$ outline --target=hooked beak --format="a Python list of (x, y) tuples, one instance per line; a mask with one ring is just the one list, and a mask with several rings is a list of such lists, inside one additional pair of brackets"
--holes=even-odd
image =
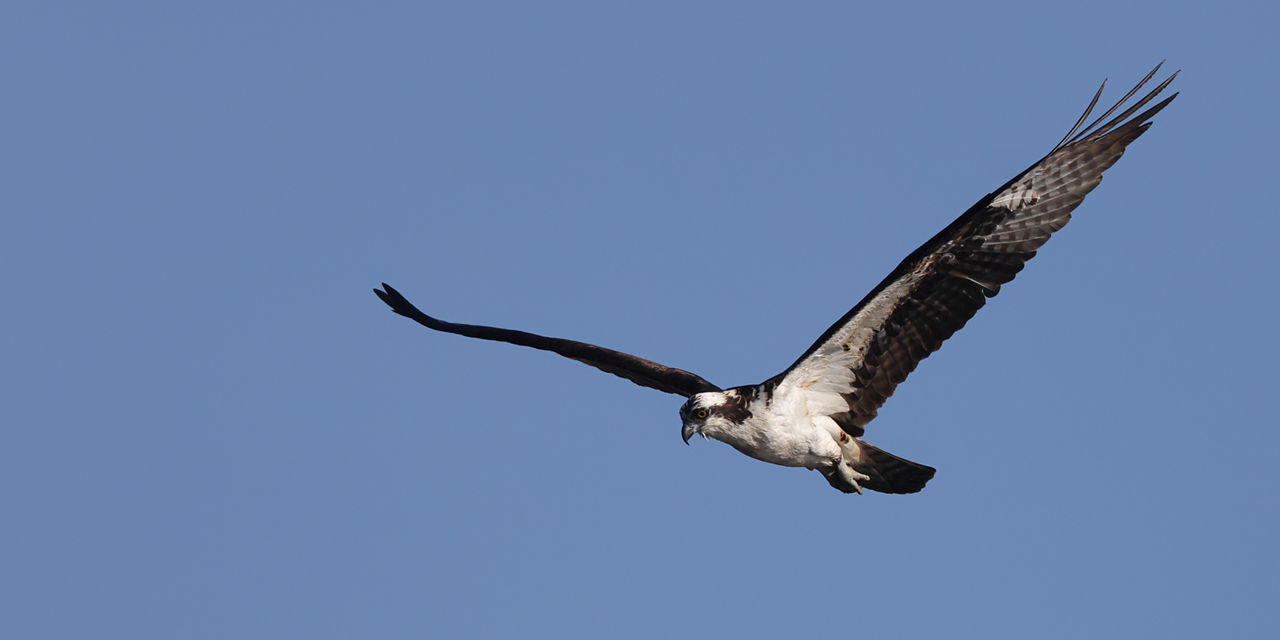
[(682, 437), (686, 445), (688, 445), (690, 439), (696, 432), (695, 428), (689, 423), (685, 423), (682, 428)]

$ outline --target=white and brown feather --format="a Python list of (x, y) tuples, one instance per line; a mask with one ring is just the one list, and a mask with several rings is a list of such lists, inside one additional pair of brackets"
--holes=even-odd
[(1177, 95), (1170, 96), (1134, 117), (1172, 81), (1175, 74), (1109, 121), (1157, 72), (1159, 66), (1102, 116), (1082, 127), (1100, 96), (1101, 88), (1076, 124), (1048, 155), (981, 200), (906, 258), (877, 287), (818, 338), (789, 368), (761, 384), (724, 390), (693, 373), (595, 345), (502, 328), (448, 322), (424, 314), (387, 284), (375, 293), (396, 312), (434, 330), (551, 351), (645, 386), (690, 398), (680, 411), (687, 437), (696, 432), (728, 443), (749, 456), (777, 464), (818, 469), (835, 488), (848, 493), (866, 488), (889, 493), (917, 492), (934, 476), (934, 468), (899, 458), (860, 440), (866, 425), (916, 366), (958, 330), (1030, 260), (1054, 232), (1066, 225), (1073, 211), (1130, 144), (1150, 126), (1149, 120)]
[(885, 401), (916, 366), (959, 329), (1025, 265), (1050, 236), (1067, 224), (1072, 211), (1100, 181), (1104, 171), (1118, 160), (1127, 146), (1150, 126), (1148, 120), (1176, 96), (1170, 96), (1138, 116), (1124, 120), (1153, 99), (1172, 80), (1176, 73), (1115, 119), (1098, 126), (1155, 74), (1155, 70), (1101, 118), (1075, 135), (1089, 111), (1048, 155), (981, 200), (903, 261), (886, 279), (817, 340), (792, 366), (771, 381), (781, 393), (791, 390), (807, 394), (850, 434), (859, 437)]

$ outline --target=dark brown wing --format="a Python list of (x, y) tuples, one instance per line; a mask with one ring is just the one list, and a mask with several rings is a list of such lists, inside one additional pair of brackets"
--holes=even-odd
[(878, 409), (921, 360), (934, 351), (1021, 270), (1053, 232), (1065, 226), (1072, 211), (1100, 181), (1104, 171), (1118, 160), (1127, 146), (1149, 128), (1149, 119), (1171, 102), (1177, 93), (1130, 119), (1132, 115), (1152, 100), (1176, 77), (1176, 73), (1109, 122), (1100, 125), (1135, 94), (1159, 70), (1159, 65), (1105, 114), (1080, 130), (1101, 95), (1101, 88), (1075, 126), (1048, 155), (980, 201), (908, 257), (864, 299), (824, 333), (792, 366), (769, 382), (811, 394), (810, 406), (819, 406), (848, 432), (859, 436)]
[(374, 289), (375, 294), (396, 313), (411, 319), (431, 329), (470, 337), (504, 342), (553, 352), (629, 380), (639, 385), (687, 397), (700, 392), (721, 390), (717, 386), (690, 372), (665, 366), (639, 357), (590, 344), (569, 340), (542, 336), (521, 331), (491, 327), (447, 322), (424, 314), (392, 287), (383, 283), (383, 290)]

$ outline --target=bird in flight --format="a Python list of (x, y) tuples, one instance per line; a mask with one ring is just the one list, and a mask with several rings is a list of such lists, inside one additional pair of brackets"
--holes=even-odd
[(1104, 171), (1119, 159), (1126, 147), (1149, 128), (1151, 118), (1174, 100), (1176, 92), (1138, 114), (1170, 84), (1177, 72), (1111, 119), (1159, 71), (1159, 65), (1103, 115), (1085, 125), (1105, 86), (1099, 88), (1084, 113), (1061, 141), (1044, 157), (983, 198), (911, 254), (855, 306), (831, 326), (786, 370), (759, 384), (723, 389), (693, 373), (595, 345), (508, 329), (449, 322), (424, 314), (389, 284), (373, 292), (395, 312), (434, 330), (554, 352), (641, 385), (688, 398), (679, 411), (685, 443), (695, 434), (725, 442), (746, 455), (770, 463), (819, 471), (832, 487), (849, 494), (867, 489), (888, 493), (918, 493), (935, 474), (935, 469), (885, 452), (863, 440), (864, 430), (882, 405), (915, 367), (969, 320), (983, 304), (1015, 276), (1100, 181)]

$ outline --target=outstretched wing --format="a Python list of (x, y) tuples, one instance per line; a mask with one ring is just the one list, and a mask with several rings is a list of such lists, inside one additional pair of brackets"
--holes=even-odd
[(1174, 74), (1145, 96), (1108, 121), (1159, 70), (1159, 65), (1106, 113), (1081, 129), (1101, 94), (1101, 87), (1074, 127), (1048, 155), (981, 200), (908, 257), (865, 298), (825, 332), (790, 368), (769, 381), (781, 392), (801, 391), (812, 413), (829, 416), (855, 437), (919, 362), (935, 350), (1020, 271), (1052, 233), (1066, 225), (1072, 211), (1100, 181), (1104, 171), (1118, 160), (1127, 146), (1149, 128), (1151, 118), (1177, 96), (1170, 96), (1134, 117), (1130, 117), (1156, 97), (1178, 74)]
[(687, 397), (700, 392), (721, 390), (717, 386), (690, 372), (665, 366), (639, 357), (590, 344), (569, 340), (542, 336), (521, 331), (443, 321), (427, 315), (419, 310), (391, 286), (383, 283), (383, 290), (374, 289), (375, 294), (396, 313), (411, 319), (431, 329), (470, 337), (504, 342), (553, 352), (629, 380), (639, 385)]

